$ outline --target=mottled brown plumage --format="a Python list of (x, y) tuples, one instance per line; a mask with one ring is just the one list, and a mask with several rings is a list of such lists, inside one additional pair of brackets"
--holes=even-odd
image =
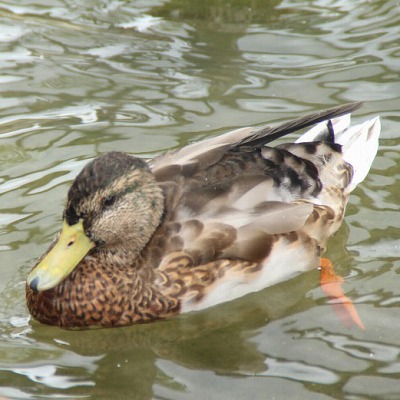
[[(81, 171), (70, 188), (64, 214), (64, 228), (48, 251), (38, 262), (29, 275), (26, 293), (28, 307), (33, 317), (42, 322), (67, 328), (86, 328), (94, 326), (120, 326), (162, 318), (211, 306), (263, 288), (288, 278), (302, 271), (317, 267), (327, 239), (340, 226), (350, 191), (366, 174), (370, 165), (357, 166), (358, 173), (346, 159), (347, 144), (334, 141), (332, 136), (346, 137), (347, 125), (340, 116), (358, 108), (361, 104), (355, 103), (324, 111), (272, 128), (245, 128), (162, 155), (147, 163), (124, 153), (112, 152), (96, 158)], [(313, 139), (305, 143), (293, 143), (272, 147), (266, 146), (270, 141), (318, 122), (322, 122), (307, 135)], [(379, 132), (378, 122), (373, 120), (350, 137), (364, 135), (363, 141), (371, 143), (372, 162)], [(58, 254), (75, 248), (82, 237), (86, 243), (73, 254), (74, 261), (64, 269), (64, 260)]]

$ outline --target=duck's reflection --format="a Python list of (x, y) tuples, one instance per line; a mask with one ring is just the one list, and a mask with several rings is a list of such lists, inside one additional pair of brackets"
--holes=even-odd
[[(55, 356), (48, 359), (49, 363), (57, 366), (53, 376), (71, 383), (75, 377), (76, 386), (70, 384), (68, 391), (72, 396), (89, 392), (101, 398), (112, 393), (135, 399), (150, 399), (154, 397), (154, 385), (168, 386), (180, 391), (179, 385), (165, 368), (161, 371), (156, 360), (168, 360), (192, 370), (204, 370), (226, 375), (239, 374), (251, 375), (262, 373), (266, 370), (266, 355), (259, 351), (256, 344), (250, 339), (271, 320), (290, 315), (313, 306), (313, 300), (305, 298), (304, 294), (318, 283), (318, 271), (312, 271), (291, 280), (235, 301), (202, 312), (184, 315), (173, 319), (129, 327), (87, 331), (65, 331), (33, 322), (32, 339), (44, 346), (48, 346), (49, 353)], [(79, 380), (76, 372), (79, 366)], [(77, 366), (73, 368), (75, 358)], [(84, 367), (85, 359), (88, 365)]]

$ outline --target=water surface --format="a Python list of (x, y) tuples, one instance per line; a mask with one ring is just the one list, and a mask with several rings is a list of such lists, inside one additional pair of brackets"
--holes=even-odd
[[(0, 395), (11, 399), (72, 398), (187, 399), (400, 399), (399, 325), (400, 309), (399, 215), (400, 101), (400, 7), (397, 1), (277, 1), (255, 0), (194, 2), (189, 0), (115, 1), (0, 1), (0, 244), (1, 260), (0, 301)], [(25, 305), (24, 280), (36, 258), (43, 252), (58, 229), (65, 196), (72, 179), (87, 161), (108, 150), (119, 150), (146, 157), (237, 127), (281, 121), (348, 101), (366, 101), (354, 118), (358, 121), (381, 114), (383, 131), (379, 154), (367, 179), (352, 193), (344, 225), (328, 244), (328, 255), (345, 280), (344, 290), (355, 303), (367, 330), (348, 329), (340, 323), (318, 285), (318, 271), (312, 271), (264, 291), (203, 312), (152, 324), (118, 329), (72, 332), (42, 325), (30, 319)]]

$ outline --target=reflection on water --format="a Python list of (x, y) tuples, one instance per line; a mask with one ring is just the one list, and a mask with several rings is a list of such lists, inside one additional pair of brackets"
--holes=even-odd
[[(322, 399), (343, 398), (399, 398), (399, 338), (394, 325), (399, 313), (399, 252), (398, 197), (400, 132), (399, 104), (400, 10), (395, 1), (348, 2), (328, 0), (307, 2), (246, 0), (193, 2), (188, 0), (51, 2), (39, 0), (16, 5), (14, 1), (0, 1), (0, 197), (0, 244), (2, 275), (0, 282), (0, 396), (11, 398), (110, 398), (228, 398)], [(361, 99), (367, 102), (357, 116), (383, 116), (383, 138), (378, 156), (368, 179), (352, 194), (344, 227), (329, 243), (328, 253), (340, 274), (346, 277), (345, 292), (355, 303), (367, 331), (350, 330), (340, 325), (318, 286), (317, 270), (261, 292), (211, 310), (157, 323), (120, 329), (72, 332), (44, 326), (30, 320), (24, 300), (24, 279), (35, 258), (41, 254), (59, 227), (61, 210), (69, 183), (87, 161), (108, 150), (124, 150), (146, 157), (228, 129), (286, 119), (323, 107)]]
[[(12, 356), (9, 360), (2, 358), (1, 369), (8, 371), (12, 363), (12, 371), (29, 379), (20, 382), (19, 387), (31, 392), (32, 382), (44, 384), (53, 389), (50, 393), (59, 393), (54, 389), (72, 389), (67, 392), (72, 396), (87, 392), (81, 388), (94, 385), (93, 376), (113, 376), (112, 380), (97, 380), (96, 387), (90, 390), (93, 395), (106, 397), (111, 388), (126, 396), (134, 389), (133, 399), (150, 398), (154, 386), (179, 389), (179, 380), (163, 367), (163, 359), (185, 368), (202, 370), (230, 376), (273, 376), (286, 377), (291, 368), (304, 369), (297, 378), (301, 381), (315, 381), (317, 368), (291, 362), (284, 363), (266, 358), (255, 343), (257, 330), (263, 327), (267, 321), (285, 315), (293, 318), (292, 309), (302, 302), (305, 309), (312, 307), (312, 301), (306, 301), (303, 294), (315, 284), (315, 273), (311, 272), (307, 279), (298, 279), (250, 296), (243, 301), (223, 305), (207, 312), (184, 316), (166, 321), (126, 328), (77, 332), (66, 331), (32, 322), (32, 328), (27, 328), (28, 321), (19, 320), (13, 335), (14, 344), (23, 349), (19, 354), (19, 360)], [(321, 383), (327, 384), (332, 383), (332, 373), (321, 368)], [(275, 305), (269, 308), (268, 301)], [(290, 290), (291, 296), (284, 296)]]

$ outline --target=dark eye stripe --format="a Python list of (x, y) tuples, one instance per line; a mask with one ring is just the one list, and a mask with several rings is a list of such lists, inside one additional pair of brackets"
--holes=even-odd
[(65, 212), (65, 218), (69, 226), (75, 225), (78, 222), (80, 218), (77, 214), (75, 208), (72, 206), (70, 206)]

